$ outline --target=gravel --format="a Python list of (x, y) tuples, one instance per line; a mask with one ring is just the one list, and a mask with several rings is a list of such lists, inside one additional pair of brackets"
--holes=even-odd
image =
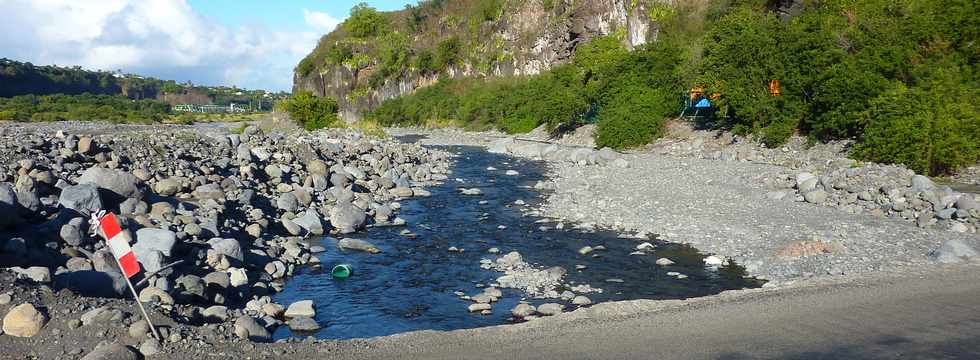
[[(689, 244), (703, 251), (745, 266), (750, 275), (770, 280), (772, 284), (817, 276), (865, 273), (935, 262), (929, 255), (945, 241), (955, 239), (977, 249), (978, 239), (973, 226), (964, 233), (945, 230), (930, 213), (928, 228), (917, 227), (915, 221), (872, 211), (848, 211), (835, 202), (837, 195), (826, 192), (818, 174), (849, 169), (855, 182), (862, 182), (870, 189), (874, 183), (909, 187), (913, 173), (900, 167), (889, 165), (861, 164), (841, 159), (842, 144), (821, 145), (809, 151), (784, 149), (764, 150), (742, 143), (712, 147), (705, 141), (695, 149), (690, 142), (672, 141), (671, 145), (658, 144), (645, 151), (621, 155), (630, 167), (621, 167), (597, 161), (573, 161), (507, 150), (510, 154), (547, 160), (549, 182), (535, 188), (554, 189), (540, 210), (546, 216), (576, 222), (602, 225), (641, 238), (656, 234), (662, 240)], [(506, 140), (496, 133), (466, 133), (454, 130), (421, 131), (426, 136), (418, 143), (432, 145), (464, 144), (487, 146), (499, 150), (528, 148), (519, 141)], [(806, 186), (822, 193), (797, 196), (797, 186), (812, 179)], [(784, 197), (772, 197), (774, 187), (792, 194)], [(391, 134), (408, 134), (414, 130), (396, 129)], [(947, 203), (956, 203), (957, 198), (947, 193)], [(973, 205), (974, 201), (960, 201), (964, 207)], [(559, 145), (554, 153), (569, 152)], [(706, 153), (717, 154), (715, 158), (699, 156)], [(976, 222), (957, 222), (969, 227)]]

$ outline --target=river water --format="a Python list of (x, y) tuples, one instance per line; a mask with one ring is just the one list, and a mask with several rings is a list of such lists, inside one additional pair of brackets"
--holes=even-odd
[[(579, 230), (568, 224), (560, 230), (554, 228), (555, 223), (541, 223), (542, 217), (525, 215), (520, 208), (530, 209), (541, 202), (545, 193), (531, 187), (543, 178), (545, 164), (487, 152), (478, 147), (444, 147), (459, 156), (448, 181), (430, 189), (432, 196), (405, 200), (399, 216), (407, 220), (406, 227), (373, 228), (350, 237), (368, 240), (383, 251), (377, 254), (338, 250), (334, 237), (320, 241), (329, 250), (318, 255), (324, 267), (302, 269), (286, 283), (285, 289), (274, 297), (275, 302), (287, 305), (294, 301), (312, 299), (316, 308), (316, 319), (323, 329), (313, 334), (294, 334), (284, 325), (273, 334), (276, 339), (309, 335), (329, 339), (364, 338), (417, 330), (448, 330), (505, 324), (511, 321), (510, 310), (526, 295), (515, 289), (503, 289), (504, 297), (494, 304), (491, 316), (466, 311), (471, 302), (460, 299), (456, 291), (474, 295), (503, 274), (480, 268), (480, 259), (496, 259), (486, 251), (495, 246), (503, 253), (519, 251), (527, 262), (543, 267), (562, 266), (568, 270), (567, 283), (587, 284), (605, 291), (586, 295), (594, 302), (636, 299), (678, 299), (710, 295), (726, 290), (760, 286), (761, 281), (744, 277), (744, 269), (735, 265), (714, 269), (703, 266), (703, 255), (691, 247), (651, 240), (630, 239), (608, 230)], [(354, 274), (346, 280), (334, 280), (329, 269), (339, 263), (352, 264)], [(629, 255), (642, 240), (657, 244), (656, 252), (645, 256)], [(606, 249), (581, 256), (576, 250), (586, 246), (604, 245)], [(463, 196), (457, 189), (476, 187), (482, 190), (482, 196)], [(672, 259), (676, 265), (661, 267), (653, 264), (660, 256)], [(533, 305), (562, 301), (528, 299)], [(667, 272), (678, 272), (688, 276), (685, 280), (670, 276)], [(418, 236), (412, 238), (399, 235), (405, 228)], [(518, 170), (518, 176), (505, 175), (506, 170)], [(449, 247), (463, 248), (463, 252), (448, 252)], [(586, 269), (576, 272), (576, 265), (586, 265)], [(514, 204), (519, 200), (526, 202), (525, 206)], [(500, 169), (488, 172), (488, 166)], [(575, 308), (566, 302), (567, 310)]]

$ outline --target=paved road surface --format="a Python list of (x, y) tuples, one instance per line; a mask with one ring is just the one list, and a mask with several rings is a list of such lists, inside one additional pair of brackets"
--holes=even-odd
[[(517, 359), (752, 359), (760, 358), (801, 359), (842, 359), (861, 358), (884, 359), (980, 359), (980, 269), (973, 266), (908, 277), (863, 280), (845, 284), (746, 294), (690, 304), (619, 319), (578, 319), (570, 321), (541, 321), (539, 325), (501, 327), (436, 334), (426, 333), (384, 338), (374, 342), (365, 349), (333, 349), (329, 354), (362, 358), (458, 359), (462, 358)], [(301, 357), (313, 349), (305, 349), (290, 357)]]

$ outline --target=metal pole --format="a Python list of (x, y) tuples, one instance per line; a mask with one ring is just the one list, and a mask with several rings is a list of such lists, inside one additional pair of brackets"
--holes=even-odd
[(141, 311), (149, 327), (154, 338), (162, 342), (163, 340), (157, 332), (153, 324), (137, 294), (133, 285), (129, 279), (122, 270), (122, 266), (117, 257), (113, 256), (115, 259), (118, 267), (122, 273), (131, 292), (134, 297), (134, 299)]

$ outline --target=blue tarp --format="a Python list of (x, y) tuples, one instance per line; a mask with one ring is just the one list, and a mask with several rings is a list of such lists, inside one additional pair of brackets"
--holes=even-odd
[(712, 106), (711, 105), (710, 101), (706, 98), (702, 98), (695, 106), (695, 108), (709, 108)]

